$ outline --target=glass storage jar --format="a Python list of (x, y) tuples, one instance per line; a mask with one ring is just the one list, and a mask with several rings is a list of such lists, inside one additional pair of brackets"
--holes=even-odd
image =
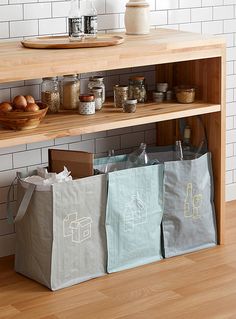
[(100, 76), (92, 76), (94, 77), (90, 77), (88, 85), (88, 89), (92, 94), (92, 88), (95, 87), (101, 87), (103, 91), (102, 92), (102, 101), (104, 104), (105, 100), (105, 89), (104, 78)]
[(46, 77), (45, 79), (44, 77), (41, 86), (41, 99), (42, 103), (48, 106), (48, 112), (51, 113), (56, 113), (59, 111), (60, 105), (60, 97), (59, 82), (57, 77)]
[(124, 102), (123, 111), (127, 113), (132, 113), (136, 112), (137, 100), (138, 99), (128, 99)]
[(123, 108), (125, 102), (128, 98), (128, 86), (124, 85), (115, 85), (113, 89), (114, 89), (114, 103), (115, 107), (119, 108)]
[(72, 74), (70, 75), (66, 75), (63, 77), (61, 89), (62, 99), (61, 98), (62, 102), (61, 108), (63, 109), (70, 110), (74, 110), (78, 109), (79, 103), (80, 86), (80, 82), (77, 74)]
[(142, 76), (135, 76), (129, 78), (129, 98), (132, 99), (137, 99), (138, 103), (142, 103), (146, 102), (147, 98), (147, 94), (145, 82), (145, 78)]
[(92, 90), (91, 89), (93, 96), (94, 94), (95, 102), (95, 108), (96, 110), (100, 110), (101, 109), (103, 105), (102, 94), (103, 91), (101, 87), (93, 87)]

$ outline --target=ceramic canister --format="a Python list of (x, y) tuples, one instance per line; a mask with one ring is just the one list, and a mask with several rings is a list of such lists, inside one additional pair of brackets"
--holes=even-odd
[(147, 34), (150, 32), (150, 27), (149, 20), (150, 22), (149, 13), (149, 4), (144, 0), (130, 0), (126, 5), (125, 20), (126, 34), (134, 35), (138, 35)]

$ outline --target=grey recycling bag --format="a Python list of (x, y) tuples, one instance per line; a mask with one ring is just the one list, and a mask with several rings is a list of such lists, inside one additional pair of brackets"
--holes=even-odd
[(162, 226), (163, 226), (164, 256), (169, 257), (195, 251), (203, 248), (207, 248), (217, 244), (217, 238), (214, 206), (213, 199), (213, 184), (211, 160), (211, 154), (207, 153), (196, 159), (181, 161), (172, 161), (164, 163), (164, 210)]
[[(21, 217), (16, 218), (16, 247), (15, 270), (45, 285), (52, 290), (56, 290), (62, 288), (99, 276), (104, 275), (106, 271), (106, 259), (107, 253), (105, 233), (105, 214), (107, 194), (107, 183), (105, 174), (72, 181), (55, 184), (48, 190), (43, 190), (37, 186), (34, 190), (28, 206), (26, 210), (25, 215), (21, 213)], [(32, 185), (19, 179), (18, 186), (18, 192), (21, 211), (24, 211), (24, 203), (27, 202), (27, 195), (32, 187)]]

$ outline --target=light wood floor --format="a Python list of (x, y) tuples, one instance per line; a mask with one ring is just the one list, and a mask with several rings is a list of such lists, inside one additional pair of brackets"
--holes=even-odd
[(0, 258), (0, 319), (4, 318), (35, 319), (41, 318), (46, 319), (111, 319), (115, 318), (124, 319), (144, 319), (157, 318), (166, 319), (170, 318), (179, 319), (212, 319), (236, 319), (236, 202), (227, 203), (227, 223), (226, 242), (225, 246), (218, 246), (212, 249), (170, 259), (134, 269), (110, 275), (55, 292), (51, 292), (42, 286), (15, 273), (13, 269), (13, 257)]

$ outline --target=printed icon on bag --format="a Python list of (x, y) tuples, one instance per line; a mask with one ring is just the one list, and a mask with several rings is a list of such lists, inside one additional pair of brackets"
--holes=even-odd
[(197, 219), (201, 218), (200, 209), (200, 208), (202, 204), (203, 197), (202, 194), (199, 194), (193, 195), (193, 185), (192, 183), (188, 183), (186, 189), (186, 196), (184, 202), (184, 214), (185, 218), (190, 218)]
[(125, 206), (124, 220), (125, 232), (134, 231), (136, 225), (145, 224), (147, 221), (147, 211), (145, 206), (142, 200), (140, 198), (138, 193), (137, 195), (133, 195), (130, 202)]
[(71, 213), (73, 214), (69, 214), (64, 218), (63, 223), (63, 233), (64, 237), (71, 237), (72, 242), (77, 243), (81, 243), (86, 240), (92, 237), (92, 231), (91, 227), (92, 223), (92, 218), (90, 217), (83, 217), (79, 219), (78, 218), (78, 214), (76, 213)]

